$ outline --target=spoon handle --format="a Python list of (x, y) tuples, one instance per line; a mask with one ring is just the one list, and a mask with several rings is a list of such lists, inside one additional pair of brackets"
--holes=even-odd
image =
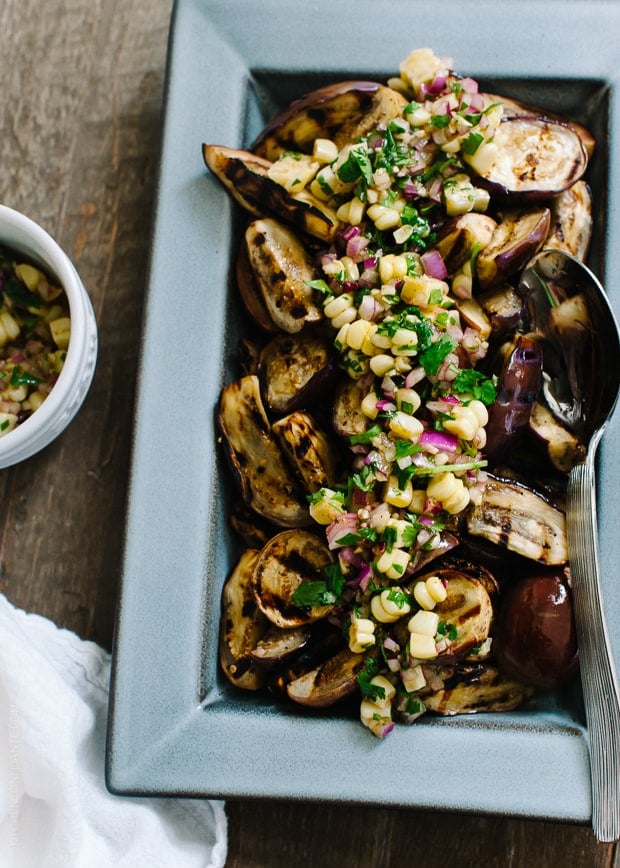
[(604, 612), (600, 572), (598, 544), (594, 461), (599, 438), (595, 436), (590, 444), (586, 461), (574, 467), (569, 476), (567, 495), (567, 530), (575, 617), (579, 648), (581, 677), (588, 731), (592, 790), (592, 827), (599, 841), (616, 841), (620, 836), (620, 693), (612, 656), (607, 624)]

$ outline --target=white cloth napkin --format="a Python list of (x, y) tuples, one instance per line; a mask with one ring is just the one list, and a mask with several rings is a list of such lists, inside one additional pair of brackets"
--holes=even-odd
[(128, 798), (109, 795), (104, 782), (104, 760), (110, 655), (94, 643), (85, 641), (40, 616), (17, 609), (0, 594), (0, 867), (11, 868), (105, 868), (116, 865), (125, 868), (223, 868), (226, 859), (227, 829), (224, 802), (194, 799)]

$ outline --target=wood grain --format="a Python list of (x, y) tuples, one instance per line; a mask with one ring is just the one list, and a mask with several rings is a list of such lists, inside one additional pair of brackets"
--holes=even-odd
[[(93, 299), (99, 326), (100, 352), (94, 384), (81, 413), (62, 437), (38, 456), (0, 474), (0, 589), (14, 604), (43, 615), (110, 649), (121, 559), (140, 330), (147, 274), (151, 216), (155, 192), (166, 51), (172, 0), (4, 0), (0, 5), (0, 50), (3, 96), (0, 106), (0, 200), (39, 221), (71, 255)], [(256, 801), (229, 802), (229, 868), (283, 868), (290, 865), (329, 868), (383, 868), (390, 866), (533, 866), (592, 867), (618, 864), (614, 845), (597, 844), (587, 828), (513, 819), (295, 803)]]

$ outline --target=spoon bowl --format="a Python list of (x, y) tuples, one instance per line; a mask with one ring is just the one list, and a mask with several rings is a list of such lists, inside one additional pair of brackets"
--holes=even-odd
[(598, 445), (616, 405), (620, 388), (620, 332), (607, 296), (599, 280), (583, 263), (561, 250), (544, 250), (531, 260), (521, 276), (520, 290), (527, 299), (533, 328), (543, 346), (543, 390), (545, 399), (556, 418), (580, 437), (585, 447), (583, 460), (572, 468), (568, 478), (566, 519), (571, 580), (580, 659), (580, 670), (587, 722), (592, 784), (592, 826), (599, 841), (616, 841), (620, 836), (620, 695), (604, 608), (598, 546), (595, 461)]

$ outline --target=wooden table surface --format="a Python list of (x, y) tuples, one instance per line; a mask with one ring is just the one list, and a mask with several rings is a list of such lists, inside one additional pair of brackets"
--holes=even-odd
[[(43, 225), (72, 257), (92, 297), (99, 325), (100, 355), (92, 389), (78, 417), (61, 438), (36, 457), (0, 474), (0, 589), (15, 605), (41, 614), (110, 649), (119, 576), (130, 449), (133, 404), (149, 246), (150, 223), (155, 190), (167, 42), (172, 0), (2, 0), (0, 7), (0, 61), (2, 89), (0, 108), (0, 202), (23, 211)], [(514, 819), (386, 809), (243, 801), (229, 804), (229, 868), (278, 868), (288, 866), (334, 868), (384, 868), (388, 866), (583, 866), (606, 866), (619, 864), (614, 845), (597, 844), (588, 828)]]

